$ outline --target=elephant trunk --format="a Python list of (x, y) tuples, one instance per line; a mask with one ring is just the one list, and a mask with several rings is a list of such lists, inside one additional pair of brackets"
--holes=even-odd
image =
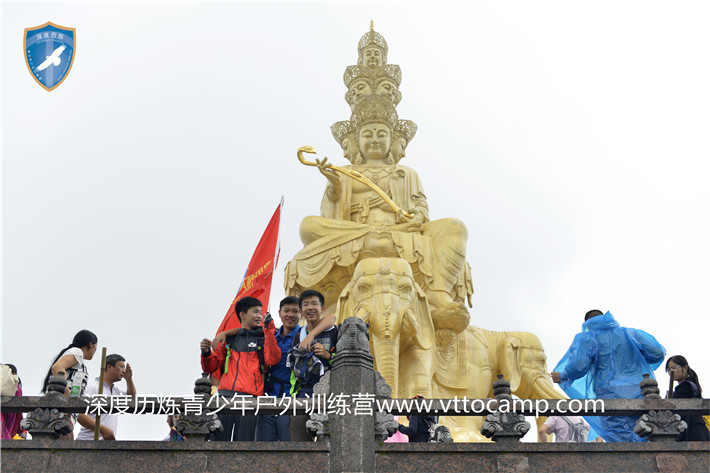
[(376, 340), (374, 344), (377, 369), (391, 388), (392, 392), (392, 398), (398, 397), (399, 360), (399, 336), (394, 339), (390, 338), (383, 338)]
[(566, 399), (567, 396), (558, 391), (550, 379), (541, 375), (534, 380), (532, 384), (532, 395), (538, 399)]

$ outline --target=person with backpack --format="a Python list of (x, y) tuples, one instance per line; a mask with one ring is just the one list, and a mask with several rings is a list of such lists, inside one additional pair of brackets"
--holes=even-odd
[[(281, 358), (281, 351), (275, 337), (275, 327), (271, 315), (267, 312), (266, 316), (262, 317), (262, 302), (252, 297), (245, 297), (236, 302), (235, 310), (242, 327), (236, 334), (228, 338), (212, 352), (211, 340), (206, 338), (201, 341), (201, 364), (204, 372), (212, 373), (220, 369), (223, 371), (218, 388), (219, 395), (230, 398), (235, 395), (264, 396), (264, 376), (268, 367), (277, 364)], [(254, 441), (257, 417), (253, 415), (218, 414), (224, 428), (223, 432), (214, 438), (218, 441)]]
[(555, 433), (555, 443), (582, 443), (587, 441), (587, 437), (589, 433), (590, 427), (583, 417), (577, 416), (550, 416), (541, 427), (538, 432), (539, 434), (538, 438), (541, 443), (547, 443), (547, 435)]
[[(308, 289), (301, 293), (298, 300), (301, 317), (305, 322), (304, 326), (297, 328), (292, 347), (288, 353), (285, 366), (290, 369), (290, 385), (289, 396), (299, 398), (313, 398), (313, 388), (331, 368), (335, 354), (338, 335), (338, 326), (332, 325), (314, 337), (318, 328), (323, 328), (323, 324), (331, 324), (335, 319), (333, 314), (323, 316), (326, 309), (324, 296), (316, 290)], [(312, 441), (313, 437), (306, 427), (308, 415), (295, 415), (290, 418), (289, 433), (291, 441)]]
[[(87, 385), (88, 381), (88, 369), (83, 361), (92, 359), (97, 349), (98, 339), (94, 333), (88, 330), (81, 330), (74, 337), (71, 344), (60, 352), (54, 360), (43, 382), (42, 393), (46, 392), (50, 377), (63, 373), (67, 380), (67, 384), (65, 396), (82, 396)], [(60, 438), (66, 440), (73, 440), (73, 433), (70, 433)], [(77, 414), (71, 414), (72, 425), (76, 425)]]
[[(294, 343), (295, 338), (300, 335), (301, 329), (299, 325), (301, 318), (298, 298), (294, 296), (288, 296), (280, 301), (278, 313), (282, 323), (280, 329), (275, 332), (277, 341), (282, 353), (280, 362), (270, 368), (266, 374), (265, 395), (280, 398), (290, 395), (291, 385), (291, 369), (287, 364), (287, 357)], [(256, 441), (290, 441), (290, 415), (259, 415), (256, 430)], [(330, 314), (323, 317), (316, 327), (309, 331), (306, 337), (301, 340), (300, 346), (310, 351), (311, 344), (320, 333), (331, 328), (336, 321), (335, 314)], [(212, 347), (215, 348), (229, 337), (237, 334), (240, 328), (236, 328), (220, 332), (212, 342)]]
[(401, 433), (405, 435), (409, 438), (409, 442), (429, 442), (431, 438), (430, 427), (433, 425), (438, 423), (438, 416), (433, 416), (423, 415), (421, 416), (414, 415), (408, 416), (409, 422), (409, 426), (399, 425), (398, 430)]
[[(439, 424), (439, 416), (426, 414), (428, 415), (416, 415), (408, 416), (409, 426), (399, 425), (397, 430), (408, 437), (410, 442), (452, 442), (451, 434), (448, 428)], [(411, 399), (424, 399), (423, 395), (416, 395)]]
[[(702, 390), (698, 378), (697, 373), (690, 368), (686, 359), (683, 356), (677, 355), (669, 358), (666, 364), (666, 372), (669, 373), (673, 372), (674, 378), (678, 383), (673, 392), (673, 398), (702, 398)], [(710, 433), (703, 416), (681, 416), (681, 419), (686, 422), (687, 426), (686, 430), (677, 437), (676, 441), (710, 441)]]

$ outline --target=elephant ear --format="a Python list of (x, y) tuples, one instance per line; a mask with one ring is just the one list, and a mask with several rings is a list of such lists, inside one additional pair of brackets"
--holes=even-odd
[(505, 379), (509, 381), (511, 386), (511, 390), (514, 394), (518, 390), (521, 380), (521, 371), (519, 355), (521, 343), (520, 338), (508, 336), (499, 341), (497, 352), (499, 374), (503, 374)]
[(425, 294), (418, 284), (415, 283), (416, 293), (416, 303), (414, 308), (415, 319), (417, 330), (412, 331), (412, 338), (419, 348), (426, 350), (432, 347), (435, 341), (435, 333), (429, 305)]
[(336, 307), (336, 320), (338, 325), (342, 324), (346, 318), (357, 315), (354, 312), (354, 307), (352, 297), (352, 291), (353, 283), (352, 281), (344, 287), (339, 296)]

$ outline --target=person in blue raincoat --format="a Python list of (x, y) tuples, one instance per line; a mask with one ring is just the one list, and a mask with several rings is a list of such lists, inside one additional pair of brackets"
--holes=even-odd
[[(641, 330), (621, 327), (610, 312), (603, 313), (598, 310), (591, 310), (585, 316), (585, 321), (582, 326), (583, 331), (575, 336), (573, 343), (551, 374), (553, 381), (557, 383), (570, 398), (585, 399), (627, 399), (642, 398), (639, 384), (645, 373), (654, 378), (653, 371), (660, 366), (665, 357), (665, 349), (653, 336)], [(585, 418), (596, 432), (607, 442), (638, 442), (643, 440), (632, 431), (638, 417), (627, 417), (589, 416)]]

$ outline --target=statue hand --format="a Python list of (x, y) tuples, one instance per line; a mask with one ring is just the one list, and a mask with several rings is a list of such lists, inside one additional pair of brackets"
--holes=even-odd
[(424, 222), (424, 217), (423, 213), (419, 210), (415, 208), (407, 210), (406, 212), (414, 215), (414, 218), (409, 218), (404, 215), (404, 211), (400, 210), (397, 214), (397, 221), (401, 223), (392, 227), (393, 230), (402, 231), (421, 233), (422, 229), (422, 225)]
[(328, 179), (329, 183), (327, 190), (328, 197), (333, 201), (334, 201), (339, 197), (341, 188), (341, 184), (339, 179), (333, 170), (331, 170), (332, 164), (327, 162), (327, 156), (322, 160), (316, 159), (315, 161), (320, 172)]
[(331, 170), (332, 164), (327, 162), (327, 157), (323, 158), (323, 160), (314, 159), (320, 172), (330, 181), (336, 180), (339, 184), (339, 181), (333, 170)]
[(411, 209), (407, 210), (407, 212), (414, 215), (414, 216), (410, 221), (410, 223), (415, 223), (420, 226), (424, 223), (425, 218), (423, 212), (416, 208)]

